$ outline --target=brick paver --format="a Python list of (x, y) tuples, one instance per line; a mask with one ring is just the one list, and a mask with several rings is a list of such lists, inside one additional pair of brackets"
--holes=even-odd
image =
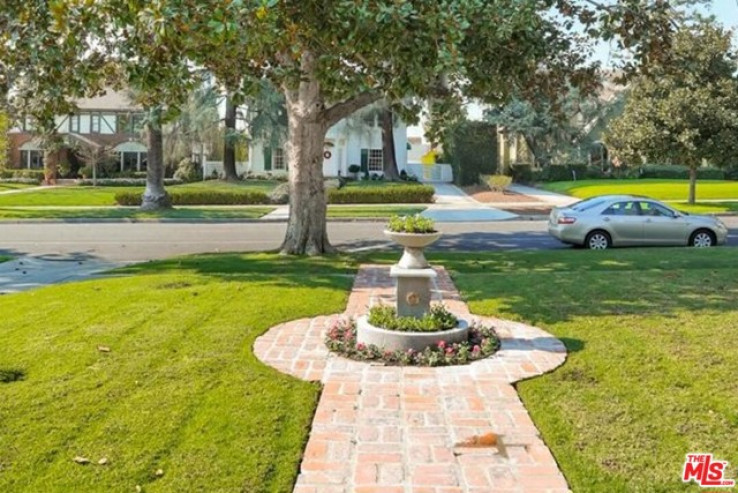
[(348, 360), (330, 353), (322, 342), (326, 329), (341, 317), (363, 314), (369, 305), (380, 300), (392, 302), (394, 288), (388, 267), (366, 265), (360, 268), (345, 314), (293, 321), (273, 328), (255, 342), (255, 354), (263, 361), (281, 371), (306, 380), (321, 381), (324, 386), (293, 493), (478, 493), (501, 492), (566, 492), (568, 486), (548, 448), (544, 444), (511, 383), (547, 372), (562, 364), (566, 357), (565, 347), (558, 339), (537, 328), (514, 322), (470, 315), (447, 273), (439, 268), (435, 297), (462, 318), (494, 326), (501, 339), (501, 350), (492, 357), (468, 365), (442, 368), (390, 367)]

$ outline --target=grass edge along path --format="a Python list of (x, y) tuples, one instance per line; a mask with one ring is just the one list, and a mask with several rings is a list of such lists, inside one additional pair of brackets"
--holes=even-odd
[[(262, 364), (251, 353), (254, 339), (279, 322), (343, 311), (356, 267), (349, 258), (286, 259), (276, 255), (254, 254), (250, 255), (208, 255), (135, 265), (115, 272), (119, 277), (62, 285), (0, 297), (1, 368), (20, 372), (21, 380), (1, 384), (0, 436), (13, 437), (0, 451), (0, 491), (134, 491), (137, 485), (145, 491), (246, 491), (258, 493), (291, 491), (320, 390), (318, 384), (299, 381)], [(92, 461), (87, 467), (73, 462), (76, 455)], [(105, 457), (107, 465), (96, 464)]]
[(733, 377), (738, 371), (738, 352), (734, 351), (734, 329), (738, 324), (738, 271), (731, 248), (701, 249), (672, 248), (607, 251), (604, 255), (586, 251), (527, 252), (447, 256), (443, 257), (472, 313), (522, 321), (538, 326), (563, 340), (570, 352), (566, 364), (550, 374), (517, 384), (520, 396), (575, 492), (700, 491), (696, 486), (681, 483), (682, 465), (688, 452), (706, 451), (730, 463), (727, 478), (738, 478), (738, 388)]

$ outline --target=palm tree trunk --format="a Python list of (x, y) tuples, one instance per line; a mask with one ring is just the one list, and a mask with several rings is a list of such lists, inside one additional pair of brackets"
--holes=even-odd
[(236, 118), (237, 116), (236, 107), (233, 103), (232, 98), (228, 95), (225, 101), (225, 129), (226, 127), (224, 142), (224, 172), (226, 181), (238, 181), (238, 176), (236, 168), (235, 136), (236, 128)]
[(165, 170), (163, 156), (163, 138), (161, 120), (161, 108), (152, 108), (150, 112), (148, 121), (146, 125), (147, 149), (147, 175), (146, 188), (143, 195), (141, 208), (144, 210), (153, 210), (171, 208), (171, 199), (164, 187)]
[(384, 164), (383, 166), (384, 178), (390, 180), (399, 180), (399, 173), (396, 160), (396, 152), (394, 138), (394, 133), (393, 114), (390, 108), (387, 107), (382, 110), (380, 115), (382, 132), (382, 137)]

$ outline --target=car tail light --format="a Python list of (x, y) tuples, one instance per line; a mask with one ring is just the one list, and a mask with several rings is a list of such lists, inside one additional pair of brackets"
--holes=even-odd
[(572, 217), (569, 217), (563, 216), (558, 218), (558, 224), (574, 224), (576, 221), (576, 219)]

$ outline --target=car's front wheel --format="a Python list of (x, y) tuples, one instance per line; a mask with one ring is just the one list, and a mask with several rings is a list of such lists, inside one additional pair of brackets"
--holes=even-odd
[(594, 250), (601, 250), (606, 249), (612, 246), (612, 242), (610, 236), (606, 231), (596, 230), (589, 233), (586, 237), (584, 246), (589, 249)]
[(690, 238), (689, 244), (694, 247), (702, 248), (711, 247), (716, 245), (716, 236), (711, 230), (701, 229), (694, 232)]

